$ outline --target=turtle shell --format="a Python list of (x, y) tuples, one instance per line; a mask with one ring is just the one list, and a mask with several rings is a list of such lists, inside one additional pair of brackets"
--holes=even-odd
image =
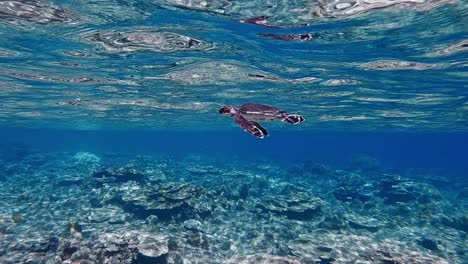
[(253, 121), (262, 121), (282, 119), (287, 116), (287, 113), (274, 107), (267, 105), (251, 103), (249, 103), (241, 106), (239, 109), (241, 115), (248, 120)]

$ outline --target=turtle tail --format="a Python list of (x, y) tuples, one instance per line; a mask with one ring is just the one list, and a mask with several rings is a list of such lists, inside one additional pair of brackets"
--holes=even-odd
[(286, 117), (281, 120), (284, 122), (285, 122), (293, 124), (298, 124), (304, 121), (305, 120), (302, 116), (298, 115), (287, 115)]

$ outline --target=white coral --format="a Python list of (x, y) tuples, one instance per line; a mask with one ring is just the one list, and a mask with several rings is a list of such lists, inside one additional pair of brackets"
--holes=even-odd
[(83, 164), (96, 164), (100, 162), (101, 160), (97, 155), (87, 152), (79, 152), (75, 154), (73, 158), (76, 160), (76, 163)]

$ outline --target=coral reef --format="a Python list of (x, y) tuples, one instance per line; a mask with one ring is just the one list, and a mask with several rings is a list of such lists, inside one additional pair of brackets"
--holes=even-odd
[[(49, 154), (34, 153), (19, 159), (2, 160), (0, 168), (9, 168), (9, 177), (4, 178), (0, 187), (0, 263), (13, 263), (196, 263), (463, 263), (466, 258), (466, 234), (467, 230), (466, 199), (462, 188), (454, 195), (451, 185), (460, 187), (464, 184), (447, 181), (440, 188), (432, 184), (434, 176), (396, 174), (387, 172), (368, 156), (344, 170), (313, 162), (281, 167), (267, 162), (251, 164), (238, 160), (221, 163), (202, 157), (175, 160), (162, 157), (139, 156), (132, 159), (110, 155), (81, 152)], [(443, 180), (442, 174), (437, 182)]]
[(293, 194), (289, 196), (274, 196), (264, 199), (259, 203), (259, 207), (266, 210), (280, 215), (284, 215), (292, 219), (308, 219), (320, 213), (321, 199), (311, 197), (305, 193), (299, 192)]
[(129, 182), (117, 187), (109, 189), (109, 195), (113, 198), (109, 201), (121, 206), (126, 211), (140, 217), (147, 217), (154, 214), (159, 219), (173, 219), (171, 218), (186, 219), (196, 216), (205, 216), (210, 214), (210, 210), (209, 205), (205, 207), (202, 190), (189, 184), (174, 183), (170, 182), (152, 186), (141, 186), (134, 182)]

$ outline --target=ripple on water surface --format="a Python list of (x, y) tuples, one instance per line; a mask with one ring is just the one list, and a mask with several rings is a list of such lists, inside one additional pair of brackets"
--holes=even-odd
[(15, 24), (20, 24), (23, 20), (40, 24), (61, 23), (67, 23), (72, 21), (74, 17), (70, 11), (66, 9), (48, 2), (37, 0), (15, 1), (1, 1), (0, 2), (0, 21), (4, 21)]
[[(207, 112), (216, 112), (219, 105), (252, 101), (276, 105), (301, 112), (309, 121), (294, 129), (330, 126), (340, 123), (350, 127), (370, 127), (374, 128), (409, 127), (426, 129), (456, 127), (464, 129), (467, 92), (458, 88), (465, 86), (465, 62), (462, 58), (468, 47), (463, 28), (464, 3), (454, 0), (319, 0), (315, 1), (297, 0), (286, 1), (170, 0), (136, 1), (102, 0), (71, 0), (67, 1), (39, 0), (10, 1), (0, 0), (0, 74), (2, 111), (0, 117), (6, 123), (51, 120), (62, 122), (78, 116), (88, 117), (98, 122), (109, 120), (122, 125), (149, 124), (173, 124), (176, 113), (180, 118), (176, 122), (185, 123), (209, 119)], [(198, 119), (192, 117), (194, 111), (201, 115)], [(210, 121), (217, 126), (218, 119)], [(20, 115), (23, 119), (9, 118)], [(19, 104), (28, 109), (18, 109)]]
[(182, 51), (207, 51), (214, 48), (213, 44), (187, 36), (172, 32), (164, 31), (136, 30), (127, 32), (111, 30), (113, 31), (106, 31), (89, 33), (85, 36), (89, 41), (100, 44), (106, 51), (121, 51), (125, 52), (144, 51), (159, 52), (166, 53)]
[(387, 9), (392, 10), (403, 10), (408, 9), (427, 10), (455, 1), (449, 0), (389, 0), (379, 1), (357, 0), (320, 0), (316, 1), (296, 0), (269, 1), (269, 0), (254, 1), (198, 0), (156, 0), (161, 6), (169, 8), (181, 8), (202, 11), (230, 16), (235, 19), (250, 19), (242, 21), (267, 26), (302, 26), (314, 22), (318, 19), (353, 17), (365, 13)]

